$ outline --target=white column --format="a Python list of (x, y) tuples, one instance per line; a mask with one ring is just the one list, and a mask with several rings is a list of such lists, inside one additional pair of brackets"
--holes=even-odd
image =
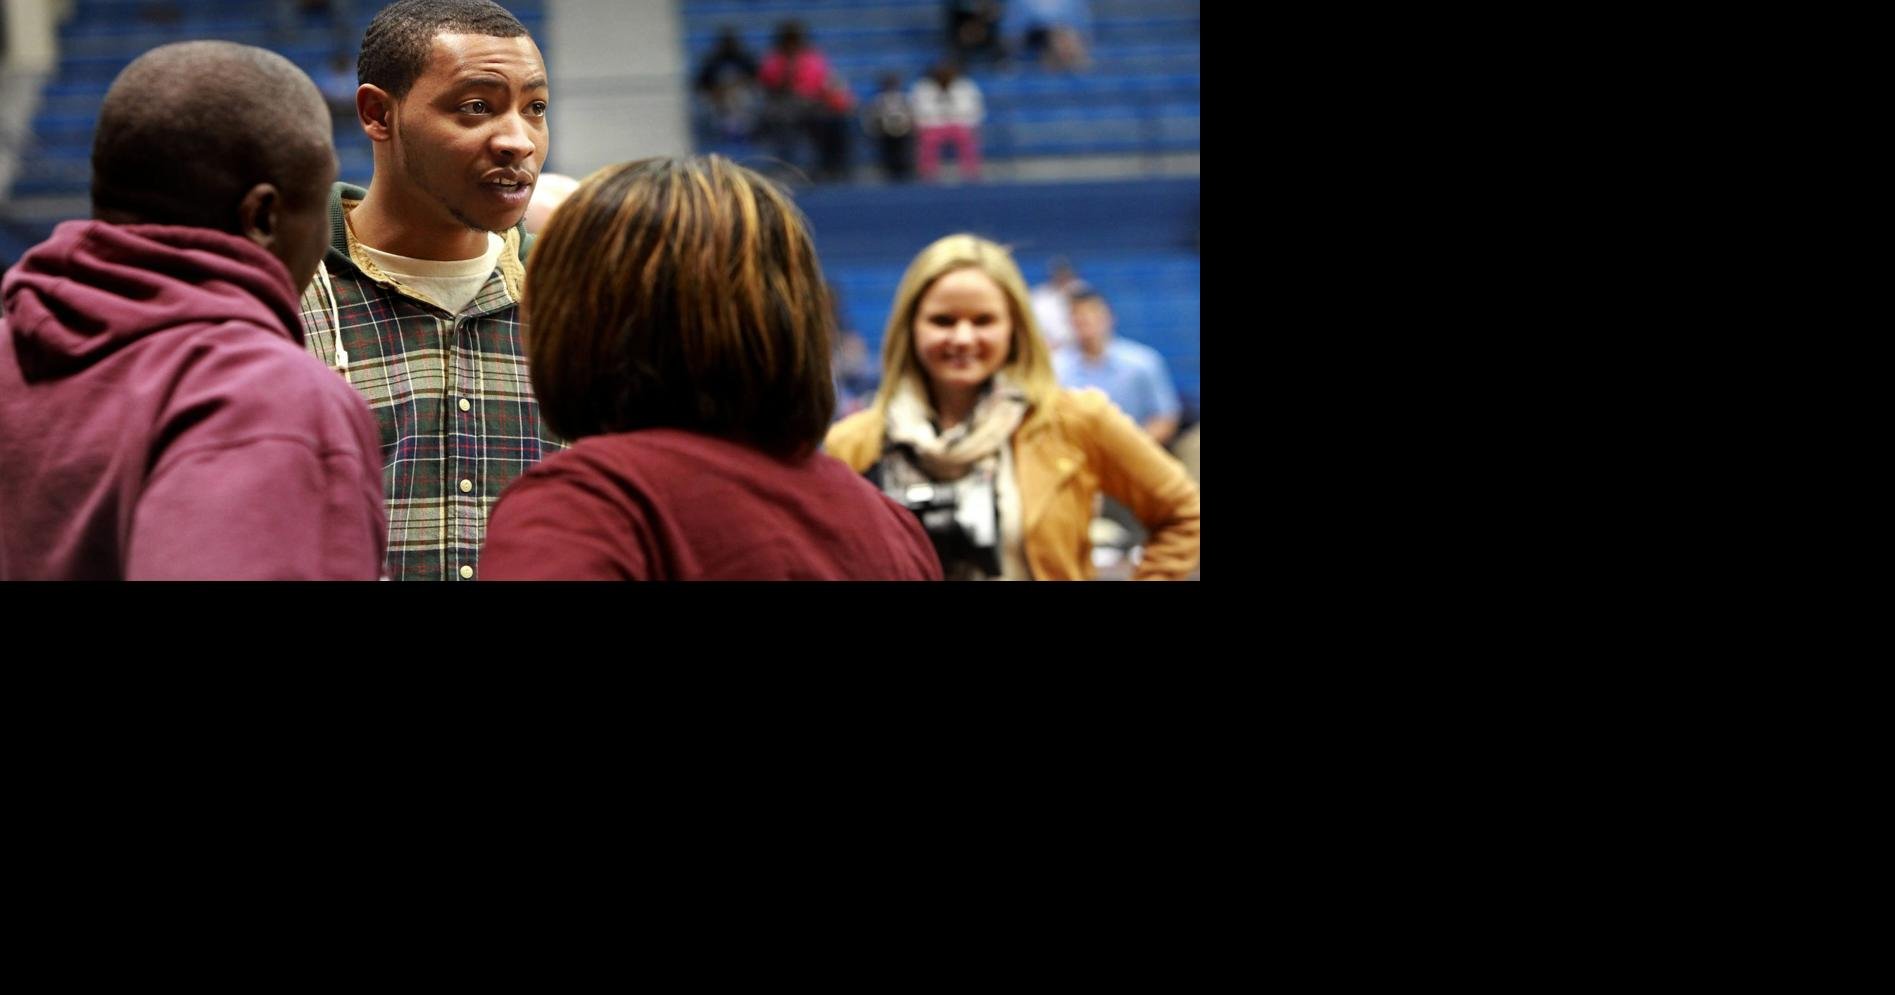
[(53, 70), (57, 58), (56, 23), (65, 16), (70, 0), (0, 0), (4, 7), (7, 47), (4, 69), (9, 73), (44, 73)]
[(682, 19), (676, 0), (548, 0), (544, 40), (552, 100), (550, 169), (580, 177), (606, 165), (654, 155), (683, 155), (691, 152), (684, 59)]

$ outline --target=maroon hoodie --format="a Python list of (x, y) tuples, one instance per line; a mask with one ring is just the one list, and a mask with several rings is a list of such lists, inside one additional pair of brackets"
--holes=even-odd
[(377, 422), (357, 391), (303, 349), (295, 294), (286, 267), (251, 241), (203, 228), (71, 221), (25, 255), (0, 285), (0, 579), (376, 579), (387, 543)]

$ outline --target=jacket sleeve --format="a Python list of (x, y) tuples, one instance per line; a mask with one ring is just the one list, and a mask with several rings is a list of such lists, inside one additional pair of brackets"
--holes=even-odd
[(1155, 442), (1141, 427), (1095, 389), (1072, 394), (1084, 428), (1083, 433), (1102, 489), (1129, 508), (1150, 531), (1134, 579), (1183, 579), (1199, 566), (1199, 493), (1179, 462)]
[(126, 579), (201, 580), (374, 580), (379, 577), (387, 538), (379, 469), (356, 450), (323, 449), (300, 437), (263, 436), (167, 453), (144, 488), (133, 513), (125, 561)]

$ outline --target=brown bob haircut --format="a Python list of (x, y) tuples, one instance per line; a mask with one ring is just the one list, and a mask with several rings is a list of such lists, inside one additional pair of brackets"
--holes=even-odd
[(784, 458), (808, 456), (820, 445), (836, 405), (830, 353), (834, 332), (828, 291), (802, 215), (786, 195), (758, 174), (717, 155), (647, 159), (605, 167), (587, 177), (555, 213), (529, 256), (526, 285), (527, 347), (533, 386), (549, 428), (569, 439), (655, 427), (680, 428), (739, 441)]

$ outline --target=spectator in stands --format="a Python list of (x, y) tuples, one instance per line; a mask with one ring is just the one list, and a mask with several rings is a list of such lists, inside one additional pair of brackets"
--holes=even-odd
[(814, 112), (812, 129), (815, 136), (818, 156), (815, 178), (820, 181), (843, 181), (849, 179), (853, 143), (855, 98), (844, 77), (832, 70)]
[(1005, 50), (1002, 39), (1002, 4), (996, 0), (947, 0), (945, 7), (949, 48), (957, 60), (966, 65), (971, 65), (977, 62), (1004, 60)]
[(175, 0), (147, 0), (139, 5), (138, 12), (141, 19), (153, 25), (167, 28), (178, 25), (183, 19), (183, 11), (181, 5)]
[(386, 539), (380, 447), (375, 421), (360, 395), (302, 350), (295, 295), (313, 278), (328, 231), (326, 196), (338, 168), (329, 120), (316, 85), (290, 61), (266, 50), (219, 41), (194, 41), (156, 47), (128, 64), (103, 98), (92, 153), (92, 220), (62, 222), (6, 276), (0, 296), (0, 579), (377, 579)]
[(941, 145), (949, 141), (956, 146), (957, 166), (963, 180), (979, 180), (981, 167), (978, 129), (984, 117), (982, 96), (977, 84), (961, 74), (958, 66), (950, 60), (943, 60), (916, 82), (910, 94), (917, 126), (919, 175), (925, 182), (938, 179)]
[(353, 127), (356, 120), (355, 107), (355, 94), (358, 83), (354, 63), (347, 53), (337, 52), (328, 59), (325, 69), (317, 82), (331, 113), (332, 127), (339, 129), (346, 125)]
[(1179, 459), (1187, 474), (1196, 485), (1199, 481), (1199, 447), (1200, 423), (1194, 423), (1177, 437), (1172, 447), (1172, 451)]
[(860, 334), (853, 329), (838, 288), (831, 283), (828, 288), (837, 335), (832, 358), (837, 400), (833, 419), (844, 417), (866, 407), (873, 396), (878, 380), (866, 343)]
[(1008, 0), (1003, 21), (1002, 34), (1012, 48), (1028, 57), (1040, 59), (1046, 67), (1059, 70), (1084, 69), (1089, 63), (1088, 49), (1091, 30), (1091, 16), (1088, 0)]
[(833, 321), (815, 249), (794, 203), (759, 175), (716, 156), (649, 159), (608, 167), (589, 177), (554, 218), (528, 267), (534, 325), (530, 348), (533, 383), (547, 417), (575, 446), (533, 467), (503, 495), (492, 516), (484, 560), (487, 577), (509, 579), (939, 579), (942, 574), (926, 536), (911, 514), (819, 449), (834, 403), (830, 347)]
[(827, 449), (915, 510), (928, 528), (949, 579), (1080, 579), (1094, 576), (1088, 533), (1097, 494), (1114, 494), (1135, 511), (1151, 533), (1135, 576), (1148, 579), (1185, 577), (1198, 561), (1199, 509), (1197, 492), (1177, 462), (1099, 392), (1062, 390), (1055, 381), (1050, 358), (1034, 324), (1023, 277), (1003, 246), (962, 233), (935, 241), (913, 260), (900, 282), (882, 343), (883, 380), (872, 407), (837, 423), (828, 433)]
[(273, 0), (275, 44), (287, 46), (297, 44), (302, 33), (313, 23), (321, 25), (321, 30), (338, 50), (345, 51), (352, 47), (355, 18), (354, 0)]
[(774, 156), (793, 168), (805, 168), (810, 162), (801, 152), (804, 145), (818, 142), (817, 125), (823, 114), (823, 102), (831, 80), (831, 71), (826, 57), (808, 41), (806, 32), (801, 23), (793, 20), (779, 24), (771, 50), (765, 56), (757, 77), (765, 92), (763, 135)]
[(1162, 355), (1142, 344), (1114, 337), (1114, 317), (1103, 295), (1088, 287), (1072, 294), (1071, 316), (1075, 337), (1074, 346), (1055, 355), (1054, 364), (1060, 385), (1071, 388), (1095, 387), (1103, 391), (1117, 407), (1143, 426), (1161, 447), (1169, 443), (1179, 427), (1181, 404)]
[(871, 403), (878, 384), (878, 377), (865, 341), (860, 334), (852, 330), (839, 331), (834, 360), (835, 376), (837, 384), (837, 406), (833, 417), (840, 418), (864, 409)]
[(1033, 287), (1031, 301), (1034, 314), (1049, 350), (1056, 356), (1071, 344), (1074, 336), (1071, 321), (1072, 295), (1086, 286), (1078, 277), (1069, 260), (1062, 255), (1051, 259), (1049, 281)]
[(376, 413), (383, 447), (390, 525), (388, 572), (395, 579), (472, 580), (492, 503), (520, 472), (563, 444), (545, 428), (529, 385), (520, 294), (530, 239), (522, 223), (548, 152), (548, 83), (544, 59), (523, 24), (491, 0), (399, 0), (376, 13), (363, 38), (357, 95), (358, 123), (373, 145), (373, 175), (367, 190), (337, 183), (330, 200), (331, 241), (316, 280), (301, 301), (307, 348), (350, 378)]
[(912, 176), (915, 135), (913, 111), (902, 88), (900, 74), (892, 72), (882, 73), (879, 81), (880, 89), (865, 111), (863, 117), (863, 129), (874, 139), (880, 167), (885, 178), (892, 182), (904, 182)]
[(726, 25), (720, 31), (717, 44), (699, 68), (695, 78), (695, 89), (709, 106), (720, 133), (729, 139), (747, 139), (756, 125), (758, 98), (757, 90), (758, 62), (744, 45), (736, 28)]

